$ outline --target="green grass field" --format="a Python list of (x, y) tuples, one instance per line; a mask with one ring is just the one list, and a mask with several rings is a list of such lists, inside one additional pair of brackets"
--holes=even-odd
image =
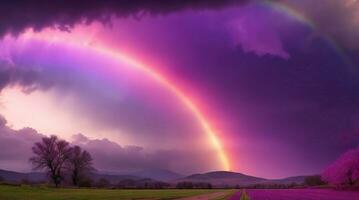
[[(221, 192), (225, 191), (226, 195), (227, 196), (233, 192), (233, 190), (218, 190), (214, 189), (210, 190), (202, 189), (174, 189), (152, 190), (135, 190), (103, 189), (69, 189), (59, 188), (61, 189), (42, 187), (20, 186), (10, 186), (0, 185), (0, 200), (115, 200), (138, 199), (175, 199), (177, 198), (194, 196), (208, 193), (217, 192)], [(221, 198), (216, 199), (225, 199), (225, 197)]]

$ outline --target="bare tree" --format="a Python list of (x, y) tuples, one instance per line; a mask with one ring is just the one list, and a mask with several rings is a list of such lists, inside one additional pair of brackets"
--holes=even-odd
[(64, 178), (63, 172), (65, 165), (65, 163), (69, 160), (72, 150), (69, 145), (69, 143), (63, 140), (59, 140), (55, 135), (50, 137), (44, 137), (41, 142), (34, 143), (32, 150), (35, 156), (31, 157), (30, 160), (34, 167), (34, 169), (46, 169), (49, 176), (57, 188)]
[(76, 146), (72, 148), (72, 152), (68, 163), (68, 168), (70, 172), (72, 181), (74, 185), (78, 185), (82, 178), (85, 178), (87, 174), (95, 170), (92, 165), (93, 165), (92, 160), (93, 160), (91, 156), (87, 151), (83, 151), (80, 146)]

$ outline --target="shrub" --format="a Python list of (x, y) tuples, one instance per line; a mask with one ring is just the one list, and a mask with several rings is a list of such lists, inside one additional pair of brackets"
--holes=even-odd
[(179, 189), (192, 189), (193, 187), (193, 183), (191, 182), (179, 182), (178, 184), (177, 182), (176, 188)]
[(95, 187), (102, 188), (106, 188), (110, 186), (110, 182), (106, 179), (104, 178), (99, 179), (97, 182), (96, 180)]
[(93, 182), (92, 179), (87, 178), (87, 179), (80, 180), (80, 182), (78, 184), (79, 187), (92, 187), (93, 186)]
[(317, 175), (313, 176), (309, 176), (305, 178), (304, 183), (305, 185), (309, 186), (313, 186), (324, 185), (325, 183), (321, 178), (321, 176), (320, 175)]

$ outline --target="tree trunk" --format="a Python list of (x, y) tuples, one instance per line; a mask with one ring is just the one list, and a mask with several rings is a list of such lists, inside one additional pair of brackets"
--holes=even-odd
[(55, 185), (56, 189), (58, 187), (59, 183), (58, 183), (56, 174), (55, 170), (51, 169), (50, 172), (51, 170), (51, 177), (52, 181)]
[(78, 186), (78, 174), (77, 170), (74, 170), (73, 173), (72, 177), (73, 185)]
[(352, 178), (352, 174), (353, 174), (351, 170), (349, 170), (347, 174), (348, 180), (349, 185), (352, 186), (354, 185), (354, 182)]

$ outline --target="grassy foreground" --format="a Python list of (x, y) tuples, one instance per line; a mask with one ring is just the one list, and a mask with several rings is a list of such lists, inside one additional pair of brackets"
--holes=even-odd
[(61, 189), (42, 187), (20, 186), (10, 186), (0, 185), (0, 200), (68, 200), (115, 200), (138, 199), (173, 199), (177, 198), (194, 196), (208, 193), (224, 191), (228, 193), (234, 192), (231, 190), (218, 190), (214, 189), (210, 190), (202, 189), (173, 189), (151, 190), (122, 190), (116, 189), (112, 190), (108, 189), (67, 189), (61, 188)]

